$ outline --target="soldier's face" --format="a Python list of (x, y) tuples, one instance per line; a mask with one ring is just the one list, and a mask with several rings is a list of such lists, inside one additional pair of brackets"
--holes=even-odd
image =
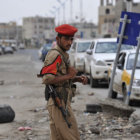
[(70, 48), (73, 42), (73, 37), (65, 36), (61, 36), (63, 37), (57, 37), (56, 39), (58, 44), (64, 51), (68, 51)]

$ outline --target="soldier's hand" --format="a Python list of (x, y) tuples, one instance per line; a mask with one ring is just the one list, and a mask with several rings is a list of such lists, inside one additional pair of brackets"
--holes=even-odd
[(85, 85), (86, 84), (88, 83), (88, 78), (85, 76), (83, 75), (79, 77), (79, 82), (80, 82)]
[(73, 77), (74, 79), (77, 73), (77, 70), (75, 68), (71, 67), (69, 67), (68, 70), (68, 74), (72, 80)]

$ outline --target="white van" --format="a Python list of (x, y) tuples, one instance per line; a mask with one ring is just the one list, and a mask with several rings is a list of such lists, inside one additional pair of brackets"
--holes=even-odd
[(74, 41), (69, 52), (70, 61), (70, 65), (74, 67), (79, 71), (77, 72), (84, 72), (84, 66), (85, 62), (83, 61), (86, 59), (84, 59), (86, 51), (89, 47), (91, 44), (92, 40), (82, 39), (78, 39), (74, 40)]

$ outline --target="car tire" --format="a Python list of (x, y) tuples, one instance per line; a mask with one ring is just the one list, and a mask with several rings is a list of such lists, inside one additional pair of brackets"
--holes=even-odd
[(84, 61), (83, 72), (85, 75), (86, 73), (85, 67), (85, 63)]
[(86, 104), (86, 112), (93, 113), (102, 112), (102, 109), (101, 105), (95, 104)]
[(112, 94), (111, 97), (112, 99), (116, 99), (117, 97), (117, 92), (116, 92), (112, 90)]
[(91, 88), (99, 86), (98, 85), (98, 81), (97, 80), (92, 78), (92, 75), (90, 71), (90, 84)]
[(127, 101), (126, 100), (127, 94), (127, 90), (126, 85), (123, 85), (122, 91), (123, 93), (123, 102)]
[(4, 123), (11, 122), (13, 121), (15, 117), (15, 113), (13, 109), (8, 105), (0, 105), (0, 123)]

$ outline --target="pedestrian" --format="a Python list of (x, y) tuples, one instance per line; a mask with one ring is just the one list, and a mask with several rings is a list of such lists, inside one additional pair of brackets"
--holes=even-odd
[(63, 24), (55, 28), (55, 30), (57, 34), (56, 40), (57, 44), (55, 47), (50, 50), (46, 56), (44, 63), (44, 66), (41, 71), (40, 74), (42, 77), (43, 84), (48, 85), (52, 85), (57, 93), (59, 94), (59, 98), (65, 111), (67, 112), (66, 114), (66, 118), (69, 123), (70, 123), (70, 127), (69, 127), (60, 110), (56, 105), (53, 99), (52, 98), (50, 94), (50, 96), (47, 103), (47, 108), (49, 113), (50, 119), (50, 128), (51, 132), (50, 137), (51, 140), (80, 140), (80, 137), (76, 121), (70, 103), (71, 105), (70, 99), (72, 95), (72, 86), (74, 82), (80, 82), (84, 84), (87, 84), (87, 77), (82, 75), (83, 76), (76, 76), (77, 72), (75, 68), (71, 67), (69, 63), (69, 56), (67, 52), (70, 48), (73, 42), (74, 36), (74, 35), (77, 31), (77, 29), (76, 28), (72, 26), (67, 24)]

